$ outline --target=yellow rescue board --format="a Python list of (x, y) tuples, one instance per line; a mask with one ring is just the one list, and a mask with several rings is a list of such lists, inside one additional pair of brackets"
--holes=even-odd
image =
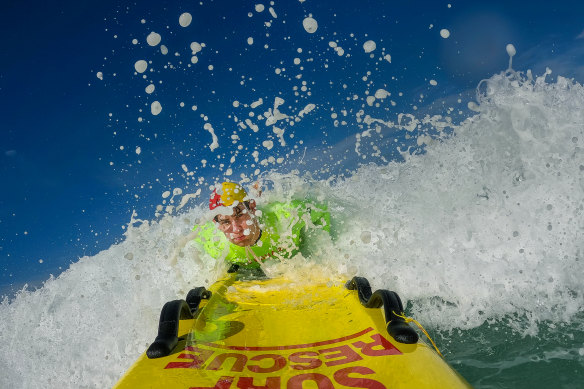
[(144, 353), (114, 388), (192, 388), (243, 389), (247, 388), (288, 389), (326, 389), (352, 387), (377, 389), (410, 388), (464, 388), (471, 387), (432, 348), (420, 341), (414, 344), (399, 343), (387, 333), (383, 312), (380, 308), (366, 308), (361, 305), (356, 291), (346, 289), (344, 283), (327, 281), (307, 284), (286, 279), (250, 280), (237, 280), (236, 275), (231, 275), (214, 284), (210, 289), (212, 296), (208, 301), (204, 299), (193, 320), (180, 320), (179, 336), (183, 338), (168, 356), (151, 360)]

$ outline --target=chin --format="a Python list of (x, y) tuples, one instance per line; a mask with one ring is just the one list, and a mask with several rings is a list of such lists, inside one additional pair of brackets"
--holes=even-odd
[(248, 246), (252, 246), (251, 245), (248, 240), (249, 239), (245, 239), (245, 240), (237, 242), (238, 241), (231, 241), (232, 244), (242, 247)]

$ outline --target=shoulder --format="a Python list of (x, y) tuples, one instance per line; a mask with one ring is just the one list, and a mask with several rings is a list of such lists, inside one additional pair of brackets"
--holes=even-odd
[(215, 258), (219, 257), (225, 248), (229, 243), (225, 237), (224, 234), (217, 230), (214, 223), (211, 221), (204, 224), (194, 226), (193, 231), (198, 235), (193, 239), (196, 244), (203, 248), (203, 250), (213, 257)]
[(306, 201), (302, 200), (295, 199), (287, 202), (272, 202), (259, 207), (258, 208), (264, 213), (288, 213), (294, 211), (302, 211), (306, 209), (307, 203)]
[(197, 237), (204, 237), (202, 238), (210, 237), (216, 234), (217, 230), (214, 223), (210, 221), (206, 223), (205, 224), (195, 225), (192, 230), (193, 231), (197, 233)]

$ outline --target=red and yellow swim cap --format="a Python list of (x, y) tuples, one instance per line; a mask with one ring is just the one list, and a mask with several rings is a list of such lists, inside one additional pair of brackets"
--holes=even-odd
[(242, 202), (247, 197), (247, 193), (242, 186), (236, 183), (230, 182), (223, 182), (222, 184), (214, 189), (211, 195), (209, 203), (209, 209), (212, 210), (219, 206), (231, 206), (235, 202)]

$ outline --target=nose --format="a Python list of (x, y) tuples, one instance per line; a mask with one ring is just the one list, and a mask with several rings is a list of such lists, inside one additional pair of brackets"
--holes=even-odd
[(234, 232), (240, 231), (242, 228), (238, 220), (237, 219), (233, 219), (231, 222), (231, 230)]

